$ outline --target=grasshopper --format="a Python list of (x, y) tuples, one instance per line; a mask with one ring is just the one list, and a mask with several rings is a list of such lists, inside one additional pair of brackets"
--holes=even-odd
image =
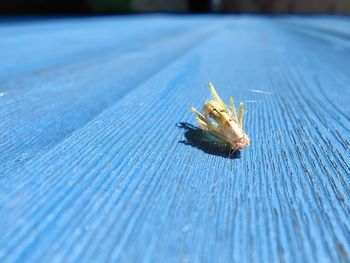
[(191, 111), (195, 114), (195, 119), (199, 126), (199, 128), (210, 133), (222, 142), (230, 145), (232, 150), (234, 151), (243, 149), (249, 145), (250, 141), (247, 135), (243, 130), (244, 108), (244, 104), (240, 102), (239, 106), (238, 115), (235, 107), (234, 102), (232, 97), (230, 97), (230, 109), (221, 99), (214, 87), (210, 82), (208, 86), (213, 98), (205, 103), (202, 110), (202, 113), (198, 112), (194, 107), (191, 107)]

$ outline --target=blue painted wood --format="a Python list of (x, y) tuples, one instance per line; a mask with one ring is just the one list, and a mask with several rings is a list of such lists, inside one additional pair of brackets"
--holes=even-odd
[[(156, 15), (135, 17), (75, 18), (19, 23), (6, 22), (0, 26), (0, 32), (7, 32), (0, 42), (1, 50), (10, 50), (4, 57), (9, 64), (1, 67), (0, 128), (0, 173), (0, 262), (7, 262), (256, 262), (350, 262), (349, 154), (350, 128), (349, 49), (350, 19), (342, 17), (303, 17), (205, 16), (189, 17)], [(224, 99), (231, 95), (238, 101), (245, 101), (247, 110), (245, 127), (252, 143), (250, 147), (230, 157), (227, 147), (214, 142), (193, 126), (193, 117), (188, 109), (191, 104), (199, 109), (210, 93), (205, 86), (209, 81), (214, 83)], [(23, 39), (32, 44), (26, 47), (12, 44)], [(46, 48), (51, 42), (58, 50)], [(73, 41), (76, 45), (65, 45), (66, 41)]]
[[(213, 30), (213, 26), (200, 30), (196, 29), (201, 21), (194, 20), (191, 24), (191, 19), (184, 20), (156, 17), (152, 19), (147, 18), (125, 19), (118, 20), (97, 18), (93, 27), (85, 30), (91, 23), (88, 18), (82, 22), (67, 20), (59, 21), (53, 25), (42, 26), (37, 24), (16, 26), (13, 30), (19, 34), (10, 34), (9, 41), (5, 37), (2, 48), (5, 51), (10, 50), (9, 54), (5, 53), (4, 76), (8, 72), (8, 68), (15, 68), (19, 74), (24, 70), (28, 72), (9, 78), (2, 82), (2, 103), (0, 107), (1, 120), (0, 175), (5, 176), (12, 172), (24, 162), (44, 152), (76, 129), (83, 125), (140, 83), (160, 70), (169, 63), (188, 50), (191, 46), (200, 41), (204, 35)], [(24, 34), (28, 42), (34, 44), (39, 42), (38, 46), (28, 49), (26, 45), (12, 48), (15, 44), (21, 42), (23, 37), (21, 28), (29, 27), (35, 32)], [(14, 62), (17, 60), (24, 60), (24, 65)], [(9, 32), (9, 25), (5, 25), (4, 32)], [(109, 20), (113, 20), (108, 27), (106, 26)], [(73, 29), (67, 26), (73, 23)], [(42, 34), (43, 29), (48, 34)], [(218, 20), (212, 23), (219, 24)], [(161, 59), (158, 53), (162, 53)], [(34, 55), (34, 59), (28, 59)]]

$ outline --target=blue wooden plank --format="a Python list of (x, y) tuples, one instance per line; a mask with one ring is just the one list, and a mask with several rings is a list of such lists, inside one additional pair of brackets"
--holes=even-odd
[[(108, 104), (100, 114), (91, 115), (90, 121), (69, 133), (42, 154), (36, 154), (13, 174), (3, 179), (0, 188), (0, 261), (5, 262), (27, 261), (92, 262), (290, 262), (348, 262), (350, 255), (349, 189), (350, 185), (349, 148), (350, 134), (349, 105), (349, 49), (345, 40), (316, 37), (291, 28), (288, 17), (276, 20), (265, 17), (230, 16), (218, 19), (219, 24), (210, 29), (174, 37), (171, 41), (185, 41), (176, 58), (162, 62), (163, 57), (152, 55), (157, 72), (130, 85), (130, 90), (122, 97)], [(253, 145), (230, 159), (226, 148), (211, 141), (194, 127), (193, 117), (188, 110), (190, 104), (198, 108), (209, 95), (205, 85), (210, 81), (214, 82), (223, 98), (233, 95), (235, 99), (245, 101), (247, 106), (246, 129)], [(89, 75), (92, 82), (101, 73), (91, 60), (91, 68), (84, 72), (81, 67), (72, 74), (71, 82), (77, 84), (76, 92), (82, 92), (81, 77)], [(28, 101), (27, 106), (44, 108), (53, 105), (50, 117), (62, 112), (62, 103), (47, 99), (41, 94), (42, 103)], [(210, 17), (198, 17), (205, 28), (217, 20)], [(113, 78), (110, 69), (103, 77), (112, 76), (105, 83), (114, 81), (127, 82), (127, 78)], [(103, 97), (104, 93), (92, 92), (85, 97), (87, 101)], [(67, 114), (58, 123), (69, 123), (73, 120)], [(310, 18), (298, 18), (298, 23), (309, 23)], [(175, 42), (163, 50), (172, 50), (179, 45)], [(17, 98), (29, 98), (21, 89)], [(61, 90), (54, 81), (52, 90)], [(73, 88), (64, 88), (60, 91), (65, 94)], [(57, 78), (55, 71), (47, 80)], [(82, 108), (77, 106), (72, 112), (80, 112)], [(335, 42), (342, 49), (332, 49)], [(141, 75), (144, 66), (135, 71)], [(22, 112), (17, 118), (24, 118)]]
[[(115, 22), (108, 27), (97, 20), (95, 28), (102, 27), (105, 35), (117, 35), (119, 43), (104, 43), (106, 39), (99, 39), (102, 43), (85, 54), (85, 58), (58, 66), (52, 67), (45, 56), (39, 58), (44, 69), (36, 70), (30, 74), (18, 75), (12, 80), (3, 82), (0, 110), (0, 127), (2, 131), (0, 146), (0, 174), (5, 177), (28, 160), (46, 151), (73, 131), (83, 125), (100, 112), (149, 77), (173, 60), (201, 41), (202, 37), (216, 28), (217, 21), (207, 28), (196, 30), (196, 26), (200, 21), (188, 19), (180, 22), (176, 19), (165, 20), (160, 18), (150, 19), (156, 26), (150, 30), (145, 29), (144, 33), (139, 33), (142, 24), (140, 20), (135, 27), (130, 27), (127, 34), (120, 33), (120, 28), (115, 28)], [(102, 33), (96, 35), (83, 31), (83, 34), (75, 34), (77, 39), (80, 35), (96, 42), (95, 37), (101, 37)], [(77, 47), (63, 49), (66, 55), (62, 57), (71, 59), (70, 54), (76, 52)], [(25, 52), (29, 55), (37, 53), (36, 48)], [(37, 67), (36, 63), (29, 61), (28, 65), (33, 69)], [(56, 37), (50, 37), (50, 30), (47, 42), (55, 41)], [(90, 24), (81, 22), (80, 30)], [(30, 42), (39, 40), (29, 35)], [(20, 50), (15, 45), (13, 53)], [(64, 36), (76, 33), (69, 31)], [(150, 23), (149, 19), (145, 19), (146, 25)], [(14, 40), (20, 41), (18, 35)], [(12, 59), (19, 59), (19, 55)], [(156, 24), (160, 21), (162, 26)], [(59, 30), (58, 35), (63, 34)], [(162, 53), (161, 59), (158, 53)], [(84, 50), (85, 46), (80, 47)]]
[(8, 23), (0, 24), (0, 32), (1, 36), (0, 43), (2, 63), (2, 73), (0, 77), (0, 81), (9, 81), (13, 78), (18, 78), (16, 74), (20, 73), (24, 74), (34, 72), (42, 71), (72, 62), (80, 61), (84, 61), (91, 57), (103, 54), (115, 52), (130, 52), (130, 50), (135, 50), (140, 49), (140, 39), (145, 43), (151, 42), (157, 37), (170, 37), (182, 31), (187, 30), (199, 25), (201, 21), (191, 20), (189, 19), (182, 21), (175, 18), (165, 19), (160, 16), (141, 16), (132, 18), (128, 17), (117, 19), (112, 19), (108, 17), (101, 17), (93, 18), (45, 20), (40, 22), (36, 21), (23, 23)]
[(285, 21), (292, 22), (300, 28), (309, 28), (316, 31), (322, 31), (322, 33), (337, 35), (341, 37), (343, 37), (347, 35), (349, 35), (350, 31), (349, 27), (350, 25), (348, 18), (340, 17), (319, 16), (321, 17), (307, 18), (302, 20), (302, 21), (295, 17), (291, 17), (288, 19), (282, 19)]

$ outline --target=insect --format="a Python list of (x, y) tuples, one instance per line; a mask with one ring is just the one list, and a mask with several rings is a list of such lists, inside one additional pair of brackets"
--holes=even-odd
[(195, 119), (199, 126), (199, 128), (210, 133), (222, 142), (230, 145), (233, 151), (240, 150), (250, 145), (250, 141), (247, 135), (243, 130), (244, 104), (240, 102), (239, 106), (238, 115), (235, 107), (234, 102), (232, 97), (230, 97), (230, 109), (226, 105), (221, 99), (215, 89), (213, 85), (209, 82), (208, 87), (211, 92), (213, 99), (206, 102), (203, 107), (202, 113), (198, 112), (194, 107), (191, 107), (191, 111), (195, 114)]

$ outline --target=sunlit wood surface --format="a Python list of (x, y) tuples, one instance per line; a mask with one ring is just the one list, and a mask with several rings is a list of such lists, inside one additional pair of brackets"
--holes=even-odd
[[(350, 19), (345, 17), (239, 16), (180, 16), (151, 15), (147, 16), (0, 19), (0, 262), (302, 262), (350, 262)], [(226, 146), (214, 141), (196, 128), (189, 106), (200, 108), (209, 97), (208, 82), (213, 82), (222, 98), (232, 97), (246, 103), (245, 129), (251, 140), (251, 147), (232, 155)]]

